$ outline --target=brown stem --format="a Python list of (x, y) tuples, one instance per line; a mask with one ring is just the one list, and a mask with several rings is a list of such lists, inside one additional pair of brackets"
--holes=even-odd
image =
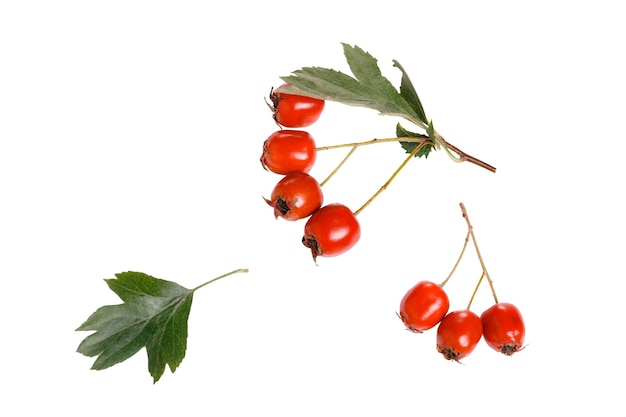
[(490, 171), (490, 172), (496, 173), (496, 168), (479, 159), (472, 156), (460, 150), (460, 149), (446, 141), (441, 135), (437, 133), (436, 136), (445, 146), (454, 152), (458, 155), (460, 161), (466, 161), (481, 167)]

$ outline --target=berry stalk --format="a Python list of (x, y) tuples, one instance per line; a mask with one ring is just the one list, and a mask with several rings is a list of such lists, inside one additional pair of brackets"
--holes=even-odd
[(354, 213), (355, 217), (364, 209), (388, 187), (393, 180), (406, 165), (417, 153), (421, 149), (427, 144), (427, 140), (423, 140), (409, 155), (400, 165), (389, 178), (383, 186), (381, 186), (377, 192), (373, 195), (358, 209)]
[(476, 294), (477, 294), (478, 289), (480, 286), (485, 275), (484, 271), (483, 271), (476, 285), (468, 303), (467, 310), (469, 310), (470, 309)]
[(385, 183), (381, 186), (377, 192), (373, 195), (358, 209), (354, 213), (355, 217), (364, 209), (388, 187), (393, 180), (412, 158), (426, 145), (433, 142), (429, 138), (406, 137), (398, 138), (392, 138), (374, 139), (363, 142), (356, 142), (315, 148), (317, 151), (324, 150), (337, 149), (347, 147), (351, 147), (351, 149), (338, 165), (320, 184), (321, 187), (329, 181), (338, 171), (352, 155), (358, 147), (378, 143), (403, 141), (410, 142), (419, 142), (419, 144), (405, 159)]
[(466, 221), (468, 226), (468, 232), (471, 236), (476, 253), (482, 268), (483, 274), (480, 279), (478, 285), (479, 285), (483, 278), (483, 276), (486, 277), (491, 289), (492, 294), (495, 302), (497, 305), (498, 300), (492, 280), (488, 272), (477, 243), (477, 240), (474, 233), (472, 224), (471, 223), (466, 209), (463, 203), (461, 201), (460, 206), (462, 214)]
[(320, 186), (322, 186), (328, 182), (339, 170), (349, 158), (355, 151), (357, 149), (358, 145), (354, 145), (349, 152), (342, 160), (332, 172), (321, 182), (320, 181)]
[(396, 142), (422, 142), (429, 143), (433, 143), (429, 138), (421, 137), (393, 137), (391, 138), (375, 138), (367, 141), (348, 143), (319, 147), (316, 148), (317, 151), (336, 149), (348, 147), (358, 147), (362, 146), (375, 144), (379, 143)]
[(460, 263), (461, 259), (462, 259), (466, 249), (469, 241), (470, 235), (469, 230), (467, 234), (468, 235), (466, 235), (462, 249), (458, 258), (456, 262), (448, 276), (446, 278), (439, 286), (443, 288), (446, 283), (447, 283), (454, 273)]

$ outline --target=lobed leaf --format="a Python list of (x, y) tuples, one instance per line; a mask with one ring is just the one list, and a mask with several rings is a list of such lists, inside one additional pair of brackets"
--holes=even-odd
[(393, 60), (393, 65), (399, 69), (402, 73), (402, 76), (400, 89), (400, 93), (405, 100), (409, 103), (416, 113), (419, 120), (425, 124), (423, 125), (428, 125), (428, 121), (425, 114), (423, 107), (416, 91), (408, 75), (404, 69), (398, 61)]
[(193, 291), (172, 282), (158, 279), (139, 272), (125, 272), (116, 275), (116, 279), (106, 279), (108, 286), (126, 303), (118, 305), (111, 305), (98, 308), (76, 331), (96, 331), (81, 342), (77, 351), (87, 356), (98, 356), (91, 369), (106, 369), (129, 358), (145, 346), (148, 357), (148, 369), (155, 383), (159, 380), (167, 365), (173, 373), (185, 357), (188, 333), (187, 324), (193, 297)]
[(108, 368), (129, 358), (145, 346), (148, 358), (148, 368), (155, 384), (161, 378), (167, 365), (173, 373), (181, 363), (186, 352), (188, 333), (188, 320), (195, 291), (216, 281), (236, 273), (247, 273), (249, 269), (238, 269), (212, 279), (190, 290), (174, 282), (158, 279), (140, 272), (127, 272), (116, 274), (116, 279), (104, 279), (109, 288), (123, 300), (124, 304), (103, 306), (90, 315), (86, 321), (75, 330), (80, 331), (96, 331), (84, 339), (77, 348), (78, 352), (91, 357), (98, 356), (91, 369), (99, 370)]
[(292, 75), (281, 77), (288, 85), (280, 87), (276, 90), (294, 94), (301, 94), (354, 106), (364, 107), (376, 110), (382, 114), (402, 117), (421, 126), (423, 114), (416, 110), (414, 97), (408, 97), (413, 103), (407, 101), (407, 97), (396, 89), (386, 77), (382, 76), (376, 59), (357, 46), (351, 46), (343, 43), (344, 54), (354, 77), (335, 70), (318, 67), (306, 67), (292, 72)]

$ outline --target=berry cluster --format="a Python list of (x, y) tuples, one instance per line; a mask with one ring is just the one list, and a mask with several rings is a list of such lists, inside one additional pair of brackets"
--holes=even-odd
[[(457, 361), (469, 355), (483, 337), (490, 348), (509, 356), (522, 349), (525, 337), (525, 325), (520, 312), (515, 305), (498, 301), (494, 288), (477, 245), (476, 239), (465, 206), (461, 203), (461, 208), (468, 225), (468, 231), (462, 251), (451, 273), (440, 285), (429, 281), (420, 281), (405, 294), (401, 301), (398, 315), (406, 327), (413, 332), (421, 333), (438, 325), (436, 338), (438, 351), (445, 359)], [(463, 255), (471, 236), (477, 255), (482, 267), (482, 274), (466, 309), (448, 312), (450, 304), (449, 299), (443, 288), (453, 274)], [(490, 284), (495, 303), (479, 316), (470, 309), (476, 291), (485, 276)]]
[(311, 250), (314, 262), (318, 256), (330, 257), (342, 254), (354, 246), (360, 238), (361, 230), (355, 214), (347, 206), (337, 203), (323, 205), (324, 199), (321, 184), (308, 173), (315, 163), (317, 156), (317, 149), (313, 137), (305, 130), (294, 130), (309, 126), (318, 120), (324, 108), (324, 100), (299, 95), (282, 93), (272, 90), (270, 96), (273, 117), (278, 125), (289, 129), (281, 129), (270, 135), (264, 143), (262, 155), (260, 159), (263, 167), (267, 170), (283, 176), (273, 189), (270, 199), (264, 199), (274, 210), (274, 217), (292, 221), (308, 218), (304, 228), (302, 243)]
[[(359, 241), (362, 230), (356, 216), (385, 189), (403, 167), (426, 146), (433, 143), (429, 136), (402, 137), (405, 145), (411, 145), (409, 155), (388, 180), (367, 202), (354, 212), (344, 205), (337, 203), (324, 205), (323, 186), (359, 146), (390, 141), (397, 141), (401, 138), (380, 139), (318, 148), (312, 136), (302, 128), (309, 126), (318, 120), (324, 108), (325, 100), (272, 89), (268, 105), (271, 109), (274, 120), (281, 128), (269, 136), (264, 143), (261, 163), (266, 170), (282, 175), (266, 202), (274, 209), (274, 216), (290, 221), (295, 221), (307, 218), (301, 243), (311, 250), (314, 261), (320, 256), (337, 256), (347, 251)], [(405, 294), (401, 301), (398, 315), (406, 327), (413, 332), (421, 333), (437, 326), (437, 350), (448, 360), (459, 361), (469, 355), (483, 337), (490, 348), (510, 356), (524, 348), (525, 326), (520, 312), (515, 305), (498, 301), (492, 281), (483, 262), (465, 206), (461, 203), (462, 212), (468, 226), (468, 232), (460, 255), (449, 276), (440, 284), (429, 281), (420, 281)], [(467, 308), (449, 312), (450, 301), (443, 287), (452, 276), (465, 252), (470, 237), (483, 270)], [(351, 147), (351, 151), (331, 174), (320, 183), (308, 173), (315, 164), (318, 151), (341, 147)], [(470, 309), (474, 297), (484, 278), (489, 282), (495, 303), (479, 316)], [(488, 165), (463, 153), (465, 158), (489, 169)]]
[[(359, 47), (342, 44), (347, 62), (354, 76), (328, 68), (318, 67), (304, 67), (287, 76), (280, 77), (284, 84), (270, 91), (270, 99), (267, 103), (280, 130), (269, 136), (264, 144), (261, 162), (265, 169), (284, 176), (276, 186), (267, 202), (274, 210), (274, 215), (292, 221), (308, 218), (302, 240), (303, 244), (310, 249), (314, 260), (319, 256), (334, 256), (344, 253), (354, 246), (359, 240), (362, 231), (356, 216), (386, 189), (400, 171), (414, 158), (427, 158), (431, 151), (442, 149), (449, 158), (457, 163), (466, 161), (493, 172), (496, 168), (464, 152), (446, 140), (434, 127), (432, 119), (428, 118), (412, 83), (403, 67), (394, 59), (393, 64), (402, 74), (399, 90), (383, 75), (375, 58)], [(324, 198), (321, 188), (342, 166), (359, 146), (397, 142), (408, 155), (387, 180), (365, 203), (354, 211), (340, 203), (324, 204)], [(318, 147), (309, 133), (301, 129), (316, 122), (324, 109), (325, 100), (375, 110), (380, 114), (403, 119), (424, 132), (414, 132), (397, 123), (394, 137), (372, 139), (368, 141)], [(329, 176), (319, 183), (308, 174), (314, 164), (319, 151), (339, 148), (350, 148), (349, 152)]]

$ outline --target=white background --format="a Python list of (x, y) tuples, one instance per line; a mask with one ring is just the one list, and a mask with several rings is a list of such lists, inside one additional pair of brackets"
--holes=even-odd
[[(454, 415), (476, 411), (486, 416), (548, 414), (616, 415), (622, 413), (624, 236), (624, 78), (623, 41), (626, 37), (619, 1), (526, 1), (516, 6), (501, 2), (390, 1), (380, 2), (325, 2), (5, 1), (0, 6), (0, 240), (2, 397), (0, 415), (61, 412), (65, 415), (204, 415), (237, 416)], [(340, 42), (359, 45), (378, 59), (382, 72), (399, 86), (399, 72), (390, 64), (397, 58), (411, 76), (428, 115), (449, 142), (499, 168), (495, 175), (469, 164), (455, 164), (441, 152), (411, 162), (383, 194), (359, 215), (364, 235), (348, 254), (314, 262), (300, 242), (303, 224), (276, 220), (263, 199), (280, 177), (262, 170), (259, 160), (262, 143), (276, 129), (263, 98), (293, 70), (312, 65), (347, 71)], [(455, 261), (467, 230), (458, 205), (464, 201), (500, 300), (517, 304), (526, 319), (528, 348), (510, 358), (491, 351), (483, 341), (462, 365), (444, 360), (435, 350), (435, 331), (417, 335), (404, 330), (396, 314), (403, 293), (419, 280), (443, 281)], [(119, 301), (102, 280), (131, 269), (191, 287), (238, 267), (251, 269), (196, 292), (190, 318), (187, 355), (179, 369), (152, 385), (145, 351), (105, 371), (90, 371), (93, 360), (75, 352), (86, 333), (73, 331), (99, 306)], [(357, 208), (384, 183), (405, 155), (395, 143), (361, 148), (324, 189), (326, 198)], [(308, 129), (320, 146), (392, 136), (397, 119), (329, 102), (320, 120)], [(481, 269), (470, 247), (459, 270), (447, 286), (453, 309), (465, 308)], [(321, 180), (343, 156), (345, 151), (324, 151), (311, 173)], [(479, 314), (493, 302), (485, 285), (471, 307)]]

